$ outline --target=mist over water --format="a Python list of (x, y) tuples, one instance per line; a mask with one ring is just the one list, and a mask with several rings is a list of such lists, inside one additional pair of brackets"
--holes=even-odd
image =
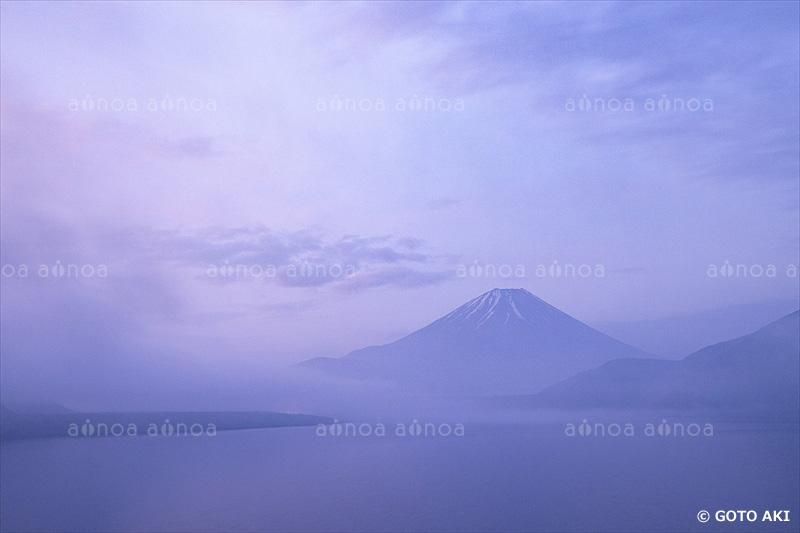
[[(647, 415), (636, 420), (607, 413), (588, 418), (634, 424), (634, 437), (565, 436), (565, 420), (579, 425), (583, 419), (550, 413), (544, 420), (505, 420), (501, 422), (477, 422), (464, 419), (464, 436), (396, 436), (396, 424), (387, 421), (387, 436), (320, 436), (314, 427), (223, 432), (212, 438), (53, 439), (5, 445), (0, 450), (4, 531), (78, 530), (393, 531), (715, 531), (793, 531), (793, 524), (700, 524), (695, 516), (702, 509), (789, 509), (792, 516), (798, 512), (798, 429), (796, 421), (772, 423), (714, 420), (714, 437), (644, 436)], [(448, 420), (431, 415), (434, 422)]]
[(0, 533), (52, 531), (463, 531), (620, 532), (799, 531), (800, 517), (800, 17), (796, 2), (460, 1), (414, 2), (126, 2), (0, 2)]

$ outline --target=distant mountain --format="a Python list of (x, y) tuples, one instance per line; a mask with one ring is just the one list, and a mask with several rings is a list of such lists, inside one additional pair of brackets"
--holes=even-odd
[(301, 368), (322, 374), (350, 380), (383, 381), (404, 391), (457, 394), (531, 393), (581, 371), (619, 357), (650, 357), (647, 353), (620, 342), (571, 317), (523, 289), (494, 289), (472, 300), (425, 327), (391, 344), (369, 347), (355, 351), (340, 359), (318, 358), (301, 363)]
[(800, 408), (800, 311), (796, 311), (748, 335), (704, 348), (679, 361), (632, 359), (617, 359), (547, 388), (531, 398), (534, 404), (540, 406), (570, 408), (661, 408), (674, 409), (701, 408), (728, 411), (767, 411), (775, 413), (797, 413)]

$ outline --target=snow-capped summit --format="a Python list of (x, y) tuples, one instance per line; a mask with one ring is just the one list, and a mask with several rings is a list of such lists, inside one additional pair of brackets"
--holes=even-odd
[(503, 289), (495, 288), (468, 302), (434, 323), (444, 327), (455, 325), (465, 328), (472, 328), (476, 330), (530, 325), (539, 322), (546, 322), (551, 324), (571, 318), (569, 316), (524, 289)]
[(616, 358), (625, 357), (650, 357), (650, 355), (618, 341), (571, 317), (523, 289), (494, 289), (470, 301), (425, 327), (390, 344), (357, 350), (340, 359), (318, 358), (301, 363), (300, 367), (347, 379), (384, 381), (403, 389), (441, 393), (488, 394), (498, 393), (517, 394), (530, 393)]

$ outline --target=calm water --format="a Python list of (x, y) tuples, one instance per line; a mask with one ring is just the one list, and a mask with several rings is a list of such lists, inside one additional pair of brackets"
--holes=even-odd
[[(714, 437), (644, 437), (642, 424), (635, 424), (635, 437), (565, 437), (563, 423), (465, 424), (465, 437), (395, 437), (391, 425), (386, 437), (318, 437), (312, 427), (221, 432), (215, 437), (142, 437), (54, 439), (11, 443), (0, 446), (1, 517), (3, 531), (92, 530), (425, 530), (506, 531), (510, 530), (707, 531), (732, 530), (797, 531), (800, 518), (798, 483), (800, 479), (798, 426), (715, 426)], [(739, 524), (698, 523), (696, 516), (701, 509), (752, 509), (759, 512), (759, 522)], [(760, 522), (764, 509), (789, 509), (792, 522), (782, 525)]]

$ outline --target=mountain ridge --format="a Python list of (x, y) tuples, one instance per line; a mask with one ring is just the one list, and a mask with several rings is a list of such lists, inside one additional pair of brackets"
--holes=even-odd
[(569, 408), (664, 408), (734, 410), (800, 411), (800, 309), (762, 327), (752, 333), (703, 348), (680, 360), (616, 359), (548, 387), (530, 398), (534, 406)]
[(316, 358), (299, 363), (298, 367), (344, 379), (384, 381), (401, 388), (422, 392), (478, 394), (506, 393), (512, 391), (529, 393), (606, 361), (623, 356), (649, 358), (649, 354), (614, 339), (570, 316), (524, 289), (501, 289), (495, 288), (469, 301), (431, 323), (391, 343), (358, 349), (340, 358)]

